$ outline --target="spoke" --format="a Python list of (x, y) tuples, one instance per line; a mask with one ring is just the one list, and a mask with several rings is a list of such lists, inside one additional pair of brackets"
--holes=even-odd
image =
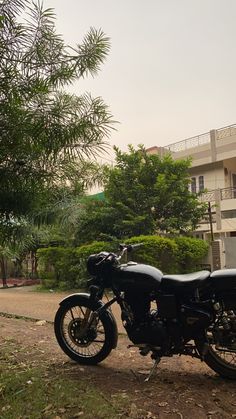
[(74, 320), (74, 316), (72, 310), (70, 309), (72, 319)]
[[(91, 311), (92, 310), (86, 307), (76, 306), (69, 309), (65, 314), (61, 326), (66, 345), (73, 351), (79, 355), (83, 357), (92, 357), (98, 354), (101, 350), (104, 345), (105, 341), (105, 332), (104, 327), (101, 321), (102, 320), (98, 320), (96, 327), (90, 327), (80, 339), (79, 333), (80, 327), (83, 327), (83, 323), (90, 315)], [(89, 336), (93, 336), (94, 332), (94, 340), (90, 340)], [(77, 340), (80, 340), (81, 343), (78, 343)]]
[[(218, 343), (219, 347), (222, 347), (223, 350), (221, 350), (217, 349), (214, 340), (214, 328), (209, 328), (207, 332), (208, 341), (216, 357), (227, 366), (227, 365), (231, 368), (236, 369), (236, 350), (235, 348), (235, 352), (231, 352), (228, 350), (227, 352), (227, 341), (225, 341), (226, 335), (226, 333), (222, 327), (221, 320), (220, 316), (218, 319), (215, 328), (220, 327), (219, 330), (219, 334), (221, 342)], [(232, 311), (224, 311), (223, 315), (229, 318), (229, 319), (232, 318)], [(233, 336), (232, 333), (232, 328), (231, 331), (231, 336)], [(233, 316), (233, 321), (235, 321), (234, 318)], [(229, 348), (230, 350), (230, 345)]]

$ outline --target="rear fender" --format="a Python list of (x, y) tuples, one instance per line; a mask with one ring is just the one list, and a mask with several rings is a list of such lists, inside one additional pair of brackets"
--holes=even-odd
[[(60, 302), (60, 306), (71, 306), (71, 304), (85, 304), (94, 311), (99, 309), (103, 307), (104, 303), (100, 300), (95, 301), (97, 300), (91, 299), (91, 298), (90, 294), (86, 293), (77, 293), (69, 295)], [(115, 319), (111, 311), (105, 310), (101, 310), (99, 313), (99, 318), (105, 322), (107, 323), (108, 332), (111, 337), (112, 341), (112, 345), (113, 349), (115, 349), (117, 345), (118, 337), (118, 333), (117, 324)]]

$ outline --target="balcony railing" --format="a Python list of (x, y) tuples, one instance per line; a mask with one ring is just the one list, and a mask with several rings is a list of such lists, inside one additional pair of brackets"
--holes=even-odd
[(224, 127), (217, 130), (217, 140), (221, 140), (221, 139), (235, 135), (236, 135), (236, 125), (229, 125), (231, 126)]
[(169, 145), (164, 147), (170, 151), (173, 152), (179, 152), (184, 151), (187, 149), (194, 148), (204, 144), (210, 143), (210, 134), (209, 132), (203, 134), (186, 139)]
[[(208, 133), (204, 133), (197, 136), (191, 137), (175, 143), (163, 147), (173, 153), (183, 151), (200, 146), (205, 144), (210, 143), (210, 132), (206, 132)], [(228, 126), (224, 127), (223, 127), (216, 130), (216, 136), (217, 140), (221, 140), (227, 137), (231, 136), (236, 135), (236, 124)]]
[(232, 187), (230, 188), (226, 188), (220, 189), (220, 192), (221, 200), (230, 199), (236, 199), (236, 187)]
[(213, 190), (207, 191), (200, 195), (200, 200), (204, 202), (211, 202), (216, 200), (217, 193), (220, 199), (221, 200), (232, 199), (236, 199), (236, 187), (230, 187), (228, 188), (222, 188), (217, 190)]

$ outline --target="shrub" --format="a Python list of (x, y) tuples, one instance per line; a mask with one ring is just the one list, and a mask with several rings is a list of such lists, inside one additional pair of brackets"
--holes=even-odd
[[(111, 251), (116, 252), (118, 247), (116, 242), (95, 241), (90, 244), (75, 248), (51, 247), (38, 250), (37, 255), (39, 259), (39, 271), (44, 286), (51, 288), (55, 287), (62, 290), (76, 288), (85, 288), (88, 277), (86, 266), (86, 261), (89, 255), (103, 251)], [(196, 270), (198, 265), (207, 253), (208, 248), (208, 244), (201, 240), (187, 237), (167, 238), (156, 236), (135, 236), (125, 242), (129, 244), (142, 243), (144, 245), (131, 254), (132, 260), (151, 265), (157, 267), (165, 273), (181, 273), (190, 272)]]
[(173, 239), (156, 236), (135, 236), (125, 242), (130, 244), (139, 243), (144, 244), (137, 250), (132, 253), (132, 260), (151, 265), (156, 267), (166, 273), (177, 273), (178, 269), (176, 258), (177, 250), (177, 245)]
[(143, 243), (143, 246), (132, 254), (132, 259), (142, 263), (146, 263), (157, 267), (165, 273), (183, 273), (195, 271), (202, 260), (206, 256), (208, 249), (208, 243), (202, 240), (189, 237), (185, 237), (181, 236), (173, 238), (167, 238), (156, 236), (137, 236), (128, 240), (127, 243)]
[(195, 271), (200, 263), (201, 263), (203, 259), (207, 254), (209, 246), (207, 242), (202, 240), (188, 237), (181, 237), (174, 238), (178, 248), (177, 256), (177, 260), (179, 268), (178, 270), (182, 273)]
[(86, 261), (89, 255), (93, 253), (98, 253), (102, 251), (110, 251), (114, 250), (114, 244), (109, 242), (93, 242), (93, 243), (76, 248), (51, 247), (39, 249), (37, 253), (37, 256), (39, 260), (39, 273), (42, 280), (42, 284), (47, 288), (58, 288), (62, 290), (76, 288), (85, 288), (88, 277), (86, 266)]

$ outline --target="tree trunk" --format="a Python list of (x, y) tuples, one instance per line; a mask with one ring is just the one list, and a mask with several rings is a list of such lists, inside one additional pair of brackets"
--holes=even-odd
[(5, 261), (4, 256), (1, 256), (0, 259), (0, 263), (2, 275), (2, 278), (3, 288), (6, 288), (7, 286), (7, 275)]

